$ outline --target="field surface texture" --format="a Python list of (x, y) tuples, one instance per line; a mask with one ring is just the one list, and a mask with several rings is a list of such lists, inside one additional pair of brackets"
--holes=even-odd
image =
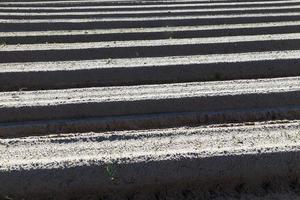
[(202, 199), (231, 200), (300, 200), (300, 0), (0, 0), (0, 200), (36, 200), (40, 199), (63, 200), (195, 200)]

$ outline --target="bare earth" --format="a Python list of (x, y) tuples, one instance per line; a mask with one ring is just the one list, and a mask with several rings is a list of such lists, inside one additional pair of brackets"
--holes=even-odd
[(105, 200), (196, 200), (200, 199), (229, 200), (296, 200), (300, 198), (300, 0), (91, 0), (1, 0), (0, 5), (0, 200)]
[[(150, 188), (146, 188), (146, 193), (153, 190), (168, 196), (167, 190), (171, 190), (180, 183), (173, 182), (177, 179), (187, 185), (195, 181), (196, 189), (179, 186), (182, 190), (191, 190), (189, 196), (198, 191), (197, 187), (216, 187), (212, 180), (219, 179), (227, 182), (227, 190), (234, 190), (233, 200), (241, 195), (245, 199), (255, 196), (259, 199), (266, 195), (271, 199), (274, 195), (278, 198), (294, 198), (297, 191), (289, 186), (292, 180), (283, 178), (278, 184), (276, 179), (271, 179), (274, 174), (284, 177), (287, 172), (291, 176), (300, 169), (298, 163), (300, 158), (296, 153), (300, 148), (300, 142), (299, 121), (278, 121), (276, 122), (202, 126), (138, 131), (126, 131), (99, 133), (88, 133), (44, 136), (9, 139), (2, 139), (0, 148), (1, 170), (1, 181), (6, 183), (6, 189), (0, 191), (5, 194), (7, 192), (34, 194), (35, 190), (47, 194), (61, 194), (61, 186), (68, 179), (68, 190), (72, 190), (74, 194), (97, 193), (97, 187), (102, 188), (103, 192), (99, 194), (111, 195), (108, 188), (113, 185), (117, 186), (130, 187), (123, 195), (138, 195), (142, 195), (140, 191), (135, 189), (140, 185), (153, 185), (153, 181), (167, 185), (165, 189)], [(288, 194), (273, 195), (272, 191), (282, 192), (283, 189), (292, 192)], [(257, 194), (247, 194), (247, 191), (254, 190)], [(25, 190), (27, 184), (34, 185)], [(79, 184), (86, 186), (78, 189)], [(26, 198), (36, 198), (30, 195)], [(14, 184), (21, 179), (18, 185)], [(57, 172), (57, 176), (52, 175)], [(218, 197), (217, 190), (215, 196)], [(225, 195), (230, 197), (230, 193)]]

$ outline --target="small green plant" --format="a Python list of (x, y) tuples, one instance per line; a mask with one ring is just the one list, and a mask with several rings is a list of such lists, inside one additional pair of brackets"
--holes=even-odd
[(106, 167), (106, 172), (111, 181), (116, 181), (117, 179), (117, 169), (115, 164), (108, 164)]

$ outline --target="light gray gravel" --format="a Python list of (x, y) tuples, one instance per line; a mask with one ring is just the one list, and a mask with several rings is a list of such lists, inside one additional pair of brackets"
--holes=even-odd
[[(202, 2), (201, 1), (197, 0), (188, 0), (186, 1), (182, 1), (182, 4), (175, 4), (171, 5), (167, 4), (162, 4), (165, 2), (163, 1), (158, 1), (163, 5), (125, 5), (109, 6), (105, 6), (105, 8), (132, 7), (138, 8), (157, 7), (163, 6), (168, 7), (178, 7), (186, 4), (183, 3), (188, 2), (200, 2), (202, 3), (193, 3), (196, 5), (210, 6), (223, 5), (221, 6), (228, 5), (254, 5), (252, 4), (261, 5), (275, 4), (284, 3), (292, 3), (299, 2), (299, 0), (295, 0), (267, 1), (263, 1), (249, 2), (245, 1), (239, 2), (229, 2), (231, 1), (226, 2), (210, 1), (209, 2), (206, 0)], [(19, 5), (34, 4), (36, 5), (41, 4), (43, 5), (48, 4), (48, 5), (61, 3), (62, 4), (67, 4), (70, 5), (66, 7), (70, 8), (72, 5), (72, 3), (76, 4), (77, 3), (82, 3), (86, 4), (96, 2), (94, 1), (86, 1), (82, 2), (74, 1), (75, 2), (69, 1), (53, 1), (55, 2), (49, 1), (46, 1), (42, 2), (33, 2), (35, 3), (29, 2), (0, 2), (0, 5), (11, 5), (13, 6), (15, 4)]]
[(299, 105), (300, 85), (299, 77), (283, 78), (227, 81), (166, 84), (134, 86), (108, 87), (73, 89), (8, 92), (0, 92), (0, 122), (9, 122), (41, 120), (76, 119), (90, 117), (108, 117), (113, 116), (136, 115), (185, 112), (208, 112), (230, 110), (230, 109), (241, 110), (288, 107), (294, 107)]
[(131, 41), (98, 42), (84, 43), (68, 43), (46, 44), (34, 44), (12, 45), (6, 45), (1, 48), (0, 51), (4, 52), (17, 51), (27, 51), (50, 50), (69, 50), (78, 49), (101, 48), (110, 48), (133, 47), (146, 47), (159, 46), (182, 45), (207, 44), (217, 44), (247, 42), (271, 41), (274, 40), (295, 40), (300, 39), (300, 33), (288, 33), (284, 34), (275, 34), (243, 36), (229, 36), (217, 37), (195, 38), (173, 39), (147, 40)]
[[(235, 187), (247, 181), (246, 187), (256, 186), (270, 180), (274, 181), (280, 177), (285, 176), (281, 181), (288, 181), (286, 174), (290, 174), (295, 180), (299, 175), (296, 171), (300, 169), (297, 164), (300, 160), (299, 152), (300, 148), (300, 125), (299, 121), (281, 122), (206, 126), (190, 128), (186, 127), (171, 129), (98, 133), (72, 134), (56, 136), (34, 137), (15, 139), (0, 139), (0, 156), (1, 160), (0, 181), (5, 183), (0, 185), (0, 193), (15, 197), (35, 198), (37, 194), (39, 198), (59, 195), (58, 199), (79, 197), (87, 193), (96, 194), (101, 190), (103, 195), (109, 191), (121, 188), (131, 188), (131, 191), (143, 187), (143, 193), (147, 194), (157, 184), (161, 185), (166, 184), (177, 185), (181, 187), (188, 181), (197, 180), (197, 184), (202, 185), (202, 189), (213, 187), (219, 183), (226, 183), (228, 187)], [(123, 195), (118, 192), (111, 196)], [(63, 188), (69, 188), (61, 194)], [(190, 183), (189, 187), (192, 191), (193, 187)]]
[[(24, 1), (26, 2), (20, 1), (9, 1), (1, 2), (2, 5), (5, 5), (10, 4), (8, 5), (21, 4), (25, 5), (28, 4), (65, 4), (72, 5), (72, 3), (78, 4), (78, 3), (82, 4), (97, 3), (103, 3), (104, 5), (108, 3), (117, 3), (115, 4), (129, 3), (133, 4), (140, 3), (151, 3), (155, 4), (160, 3), (176, 3), (197, 2), (203, 2), (207, 3), (212, 2), (225, 1), (223, 0), (179, 0), (181, 1), (175, 0), (154, 0), (156, 1), (150, 0), (141, 0), (137, 2), (134, 2), (126, 0), (86, 0), (84, 1), (80, 0), (76, 0), (52, 1), (36, 1), (32, 0), (34, 1)], [(247, 2), (247, 0), (243, 0), (243, 2)]]
[(0, 5), (0, 105), (0, 200), (38, 200), (42, 199), (63, 200), (101, 200), (105, 199), (120, 200), (191, 200), (200, 199), (239, 200), (278, 199), (283, 200), (300, 199), (300, 51), (299, 44), (300, 38), (300, 0), (152, 0), (146, 1), (108, 0), (1, 0)]
[(4, 108), (15, 107), (46, 106), (68, 104), (84, 103), (103, 102), (138, 101), (145, 100), (157, 100), (178, 99), (198, 97), (206, 97), (229, 96), (239, 95), (283, 93), (294, 92), (299, 92), (300, 88), (300, 77), (288, 77), (286, 78), (263, 79), (249, 80), (239, 80), (227, 81), (205, 82), (183, 83), (134, 86), (107, 87), (71, 89), (36, 91), (4, 92), (0, 93), (0, 107)]
[[(146, 58), (116, 59), (101, 59), (97, 60), (75, 61), (63, 61), (49, 62), (15, 63), (0, 63), (0, 73), (24, 72), (37, 72), (60, 71), (86, 70), (97, 69), (129, 68), (140, 67), (153, 67), (158, 68), (164, 66), (178, 65), (182, 65), (188, 67), (188, 65), (200, 64), (231, 63), (265, 61), (279, 60), (300, 59), (300, 50), (292, 50), (288, 51), (279, 51), (257, 52), (242, 53), (222, 54), (201, 55), (187, 56), (178, 56)], [(255, 70), (260, 71), (260, 68), (256, 68)], [(231, 71), (232, 74), (237, 72)], [(141, 80), (144, 77), (140, 77)], [(207, 70), (212, 70), (208, 68)], [(67, 79), (68, 77), (64, 78)]]
[(80, 16), (101, 14), (102, 15), (109, 14), (113, 14), (117, 16), (119, 15), (130, 14), (152, 14), (154, 15), (158, 13), (176, 13), (180, 14), (181, 13), (188, 12), (192, 13), (195, 12), (199, 13), (204, 12), (209, 12), (214, 13), (212, 12), (229, 11), (246, 11), (244, 12), (257, 10), (260, 11), (267, 11), (272, 12), (272, 10), (296, 9), (300, 8), (300, 5), (293, 5), (291, 6), (278, 6), (262, 7), (264, 8), (258, 7), (248, 8), (241, 7), (243, 8), (226, 8), (194, 9), (187, 9), (189, 8), (178, 10), (174, 10), (168, 9), (162, 10), (130, 11), (97, 11), (90, 12), (92, 11), (84, 12), (50, 12), (52, 13), (42, 12), (44, 13), (38, 12), (34, 13), (34, 12), (29, 13), (23, 12), (10, 12), (8, 13), (4, 12), (0, 13), (0, 19), (2, 15), (3, 16), (23, 16), (24, 18), (28, 16), (49, 16), (50, 19), (52, 15), (53, 16), (64, 16), (73, 15)]
[(233, 18), (237, 19), (248, 18), (253, 17), (251, 18), (270, 17), (286, 17), (299, 16), (300, 12), (290, 12), (288, 13), (268, 13), (246, 14), (239, 14), (217, 15), (195, 16), (163, 17), (126, 17), (119, 19), (121, 18), (107, 18), (99, 19), (95, 18), (87, 19), (89, 18), (75, 19), (34, 19), (30, 20), (26, 19), (0, 19), (0, 23), (5, 24), (18, 23), (22, 24), (30, 23), (34, 24), (35, 23), (78, 23), (99, 22), (116, 22), (143, 21), (151, 21), (172, 20), (181, 20), (202, 19), (222, 19)]
[(267, 27), (276, 27), (281, 28), (279, 27), (293, 26), (300, 25), (300, 21), (286, 21), (282, 22), (266, 22), (262, 23), (228, 24), (213, 25), (191, 26), (166, 27), (144, 28), (127, 28), (117, 29), (119, 28), (111, 29), (101, 29), (79, 30), (68, 30), (46, 31), (28, 31), (24, 32), (20, 31), (16, 32), (5, 32), (1, 33), (0, 37), (7, 37), (36, 36), (44, 36), (67, 35), (80, 35), (84, 34), (88, 35), (97, 34), (104, 34), (127, 33), (144, 33), (159, 32), (174, 31), (178, 32), (183, 31), (196, 31), (213, 30), (230, 29), (251, 28), (253, 29)]
[(85, 165), (94, 162), (99, 163), (103, 162), (108, 163), (114, 162), (114, 160), (130, 162), (137, 162), (155, 160), (176, 159), (177, 155), (181, 155), (182, 157), (199, 158), (211, 157), (223, 155), (242, 155), (257, 153), (261, 149), (261, 153), (287, 151), (300, 151), (300, 121), (279, 121), (277, 122), (234, 124), (225, 124), (196, 127), (183, 127), (166, 129), (112, 132), (94, 133), (86, 133), (42, 136), (7, 139), (0, 139), (0, 171), (17, 170), (51, 169)]

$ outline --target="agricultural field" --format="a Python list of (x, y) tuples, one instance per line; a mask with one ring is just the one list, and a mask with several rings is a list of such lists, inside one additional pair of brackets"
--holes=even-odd
[(283, 200), (300, 199), (300, 0), (0, 0), (0, 200), (35, 200), (39, 199), (64, 200), (102, 200), (106, 199), (121, 200), (189, 200), (204, 199), (235, 200), (239, 199), (264, 200), (278, 199)]

